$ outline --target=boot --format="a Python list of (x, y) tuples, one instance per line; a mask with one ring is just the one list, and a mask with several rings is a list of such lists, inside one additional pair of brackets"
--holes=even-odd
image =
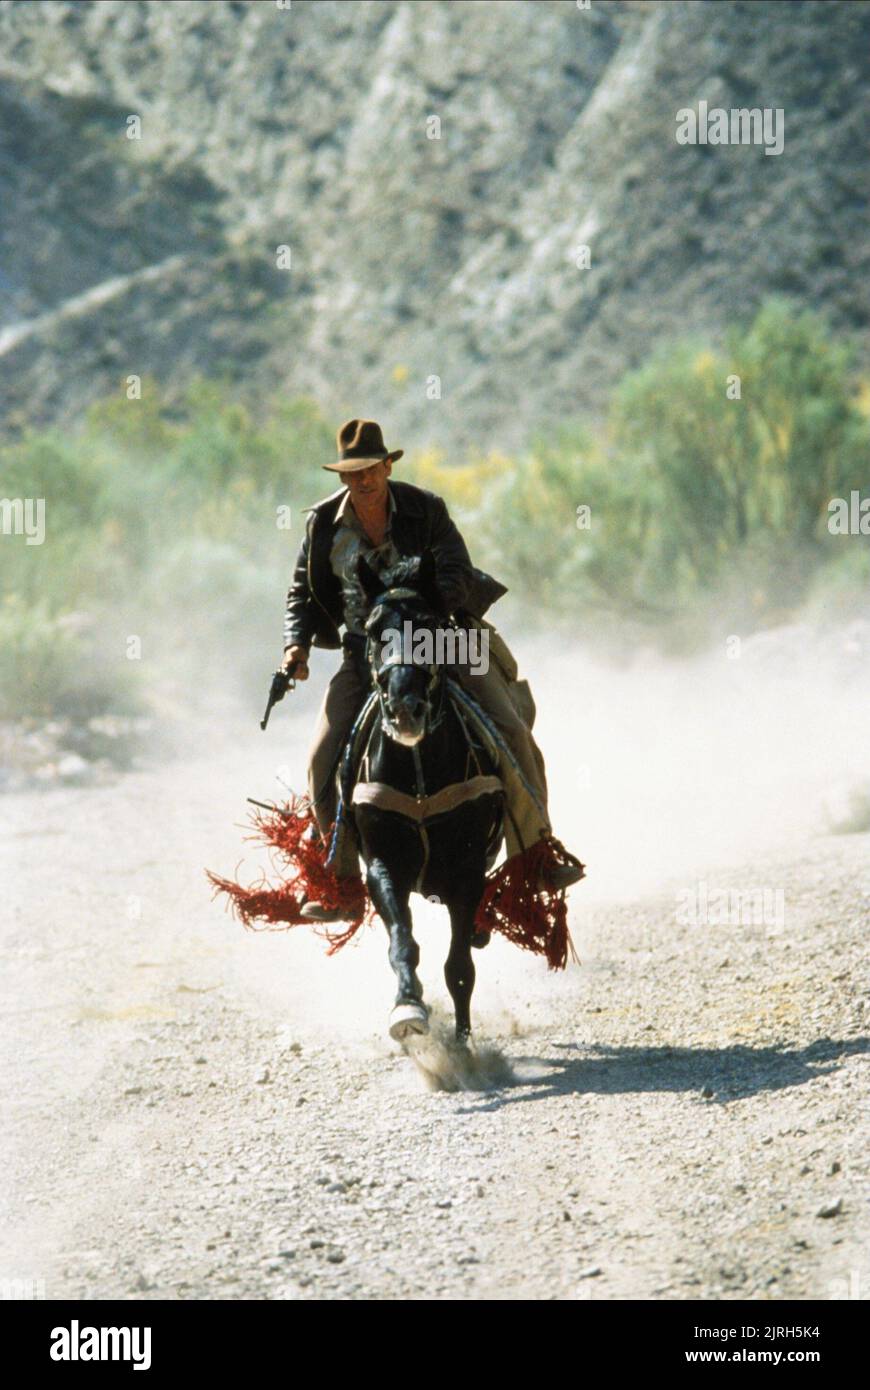
[(544, 838), (550, 843), (557, 857), (564, 862), (551, 862), (542, 869), (537, 891), (561, 892), (585, 877), (585, 866), (573, 855), (565, 847), (550, 831)]
[(542, 887), (549, 891), (557, 892), (563, 890), (582, 879), (585, 875), (584, 867), (580, 863), (568, 864), (553, 866), (543, 874)]
[(304, 919), (326, 923), (332, 923), (346, 920), (346, 914), (340, 909), (330, 909), (319, 903), (311, 901), (305, 901), (300, 908), (300, 914)]

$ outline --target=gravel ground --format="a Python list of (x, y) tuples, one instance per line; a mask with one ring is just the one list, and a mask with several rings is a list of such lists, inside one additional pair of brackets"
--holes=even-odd
[(232, 872), (239, 860), (244, 797), (266, 786), (249, 748), (127, 774), (111, 786), (25, 791), (3, 798), (0, 866), (13, 891), (3, 914), (5, 1065), (13, 1100), (4, 1138), (3, 1279), (39, 1279), (46, 1298), (517, 1298), (540, 1299), (865, 1298), (869, 1295), (867, 929), (870, 906), (869, 835), (811, 837), (780, 857), (759, 853), (706, 874), (711, 884), (784, 886), (784, 924), (681, 926), (674, 902), (685, 881), (628, 901), (597, 901), (584, 884), (572, 890), (572, 929), (582, 962), (561, 975), (498, 940), (478, 955), (474, 1014), (479, 1057), (464, 1076), (445, 1041), (448, 997), (441, 973), (448, 934), (437, 909), (420, 903), (421, 978), (436, 1009), (436, 1034), (415, 1059), (385, 1033), (394, 987), (379, 923), (331, 960), (309, 929), (249, 935), (210, 898), (202, 867)]

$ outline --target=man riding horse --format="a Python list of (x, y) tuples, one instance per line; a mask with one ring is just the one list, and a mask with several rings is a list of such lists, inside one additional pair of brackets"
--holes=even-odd
[[(360, 660), (371, 603), (360, 579), (360, 560), (379, 576), (404, 559), (431, 552), (436, 590), (445, 616), (462, 629), (479, 629), (492, 659), (484, 669), (464, 658), (450, 662), (449, 673), (476, 701), (495, 726), (510, 754), (504, 761), (506, 806), (505, 831), (508, 857), (529, 854), (542, 891), (560, 892), (583, 876), (583, 867), (554, 840), (549, 820), (544, 760), (530, 730), (535, 711), (526, 682), (517, 680), (517, 666), (507, 646), (483, 614), (507, 589), (472, 564), (464, 541), (440, 496), (408, 483), (390, 481), (392, 465), (405, 451), (386, 449), (378, 423), (353, 418), (338, 430), (338, 460), (321, 466), (340, 475), (342, 487), (311, 508), (286, 602), (284, 666), (296, 679), (307, 680), (309, 647), (343, 648), (342, 662), (330, 681), (322, 703), (309, 758), (307, 794), (323, 839), (333, 830), (338, 810), (337, 770), (347, 739), (369, 692)], [(359, 847), (352, 823), (347, 821), (331, 846), (331, 865), (338, 879), (359, 880)], [(341, 910), (308, 900), (300, 910), (309, 921), (341, 921)], [(559, 847), (562, 855), (544, 856), (532, 852), (542, 839)]]

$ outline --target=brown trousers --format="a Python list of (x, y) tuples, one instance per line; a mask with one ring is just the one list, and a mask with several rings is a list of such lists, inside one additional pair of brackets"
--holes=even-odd
[[(550, 832), (545, 765), (528, 723), (534, 718), (534, 706), (526, 682), (517, 682), (517, 664), (506, 644), (494, 628), (483, 619), (474, 623), (489, 633), (489, 670), (477, 674), (467, 662), (450, 665), (447, 670), (479, 703), (501, 732), (519, 767), (522, 779), (510, 767), (500, 767), (510, 815), (505, 818), (506, 852), (509, 857), (534, 843), (545, 832)], [(330, 681), (320, 709), (309, 756), (308, 793), (318, 826), (325, 835), (337, 814), (336, 762), (368, 692), (361, 682), (351, 655), (344, 649), (342, 663)], [(336, 848), (335, 867), (340, 878), (359, 872), (358, 848), (354, 834), (341, 834)]]

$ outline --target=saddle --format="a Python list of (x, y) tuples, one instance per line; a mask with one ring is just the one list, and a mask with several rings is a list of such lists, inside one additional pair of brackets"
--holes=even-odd
[(487, 865), (494, 863), (502, 842), (504, 814), (506, 810), (505, 787), (498, 771), (502, 757), (512, 756), (503, 740), (475, 700), (456, 682), (448, 677), (446, 693), (465, 737), (467, 750), (465, 777), (426, 796), (415, 796), (383, 783), (370, 780), (367, 769), (369, 744), (379, 718), (378, 698), (374, 691), (368, 696), (353, 725), (337, 767), (338, 797), (337, 815), (329, 853), (331, 859), (340, 833), (353, 826), (353, 807), (363, 804), (398, 813), (421, 826), (430, 820), (482, 795), (500, 793), (497, 812), (494, 816), (487, 851)]

